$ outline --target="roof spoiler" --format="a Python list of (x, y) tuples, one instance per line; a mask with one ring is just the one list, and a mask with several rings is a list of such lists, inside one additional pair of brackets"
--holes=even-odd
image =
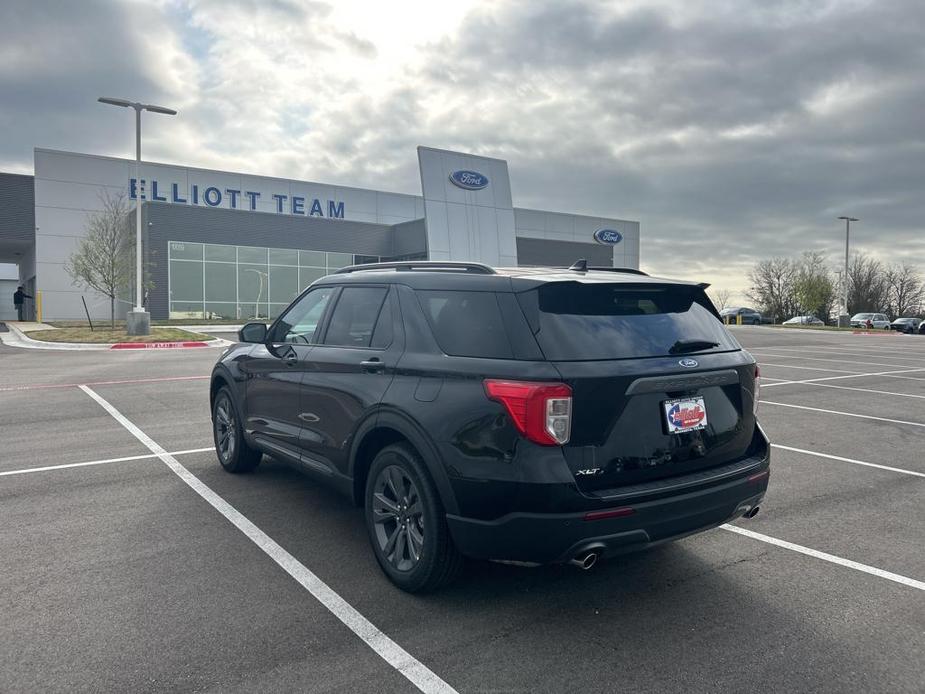
[(597, 266), (589, 266), (587, 259), (579, 259), (567, 269), (570, 271), (582, 272), (593, 271), (616, 272), (646, 276), (650, 275), (640, 270), (632, 268)]

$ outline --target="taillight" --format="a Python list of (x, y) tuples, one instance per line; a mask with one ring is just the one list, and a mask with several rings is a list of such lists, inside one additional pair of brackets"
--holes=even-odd
[(572, 403), (572, 391), (568, 385), (560, 383), (529, 382), (487, 379), (483, 384), (489, 399), (502, 403), (518, 431), (529, 440), (542, 445), (562, 445), (568, 442), (570, 434)]
[(759, 405), (760, 389), (760, 368), (756, 363), (755, 370), (755, 384), (754, 388), (753, 409), (753, 414), (757, 415)]

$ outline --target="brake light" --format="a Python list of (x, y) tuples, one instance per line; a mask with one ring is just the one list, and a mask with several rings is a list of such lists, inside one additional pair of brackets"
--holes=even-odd
[(759, 405), (760, 391), (760, 368), (756, 363), (755, 370), (755, 381), (753, 403), (753, 414), (757, 416), (758, 409)]
[(542, 445), (563, 445), (569, 441), (570, 433), (572, 402), (572, 392), (570, 387), (562, 383), (529, 382), (487, 379), (483, 383), (488, 398), (503, 404), (510, 418), (519, 432), (529, 440)]

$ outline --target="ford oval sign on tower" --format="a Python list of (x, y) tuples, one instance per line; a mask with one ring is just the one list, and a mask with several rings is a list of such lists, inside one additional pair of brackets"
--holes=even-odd
[(478, 172), (466, 170), (459, 170), (451, 173), (449, 177), (450, 181), (455, 185), (466, 190), (479, 190), (484, 188), (488, 185), (489, 181), (488, 177)]
[(608, 245), (615, 245), (621, 242), (623, 238), (622, 234), (618, 231), (613, 229), (603, 228), (594, 232), (593, 237), (598, 243)]

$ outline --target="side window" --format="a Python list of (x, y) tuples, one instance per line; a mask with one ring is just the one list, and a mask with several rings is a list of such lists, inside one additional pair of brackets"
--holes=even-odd
[(388, 290), (383, 287), (345, 287), (336, 304), (324, 338), (324, 345), (354, 347), (370, 347), (374, 330)]
[(386, 297), (386, 299), (380, 311), (372, 337), (370, 348), (384, 349), (388, 347), (392, 344), (393, 336), (393, 316), (392, 307), (395, 300), (394, 291)]
[(313, 344), (317, 342), (317, 328), (334, 291), (333, 287), (322, 287), (310, 291), (294, 304), (290, 308), (276, 325), (271, 340), (273, 342), (285, 342), (301, 344)]
[(418, 296), (438, 344), (445, 355), (510, 359), (514, 357), (495, 293), (488, 292), (451, 291), (418, 291)]

